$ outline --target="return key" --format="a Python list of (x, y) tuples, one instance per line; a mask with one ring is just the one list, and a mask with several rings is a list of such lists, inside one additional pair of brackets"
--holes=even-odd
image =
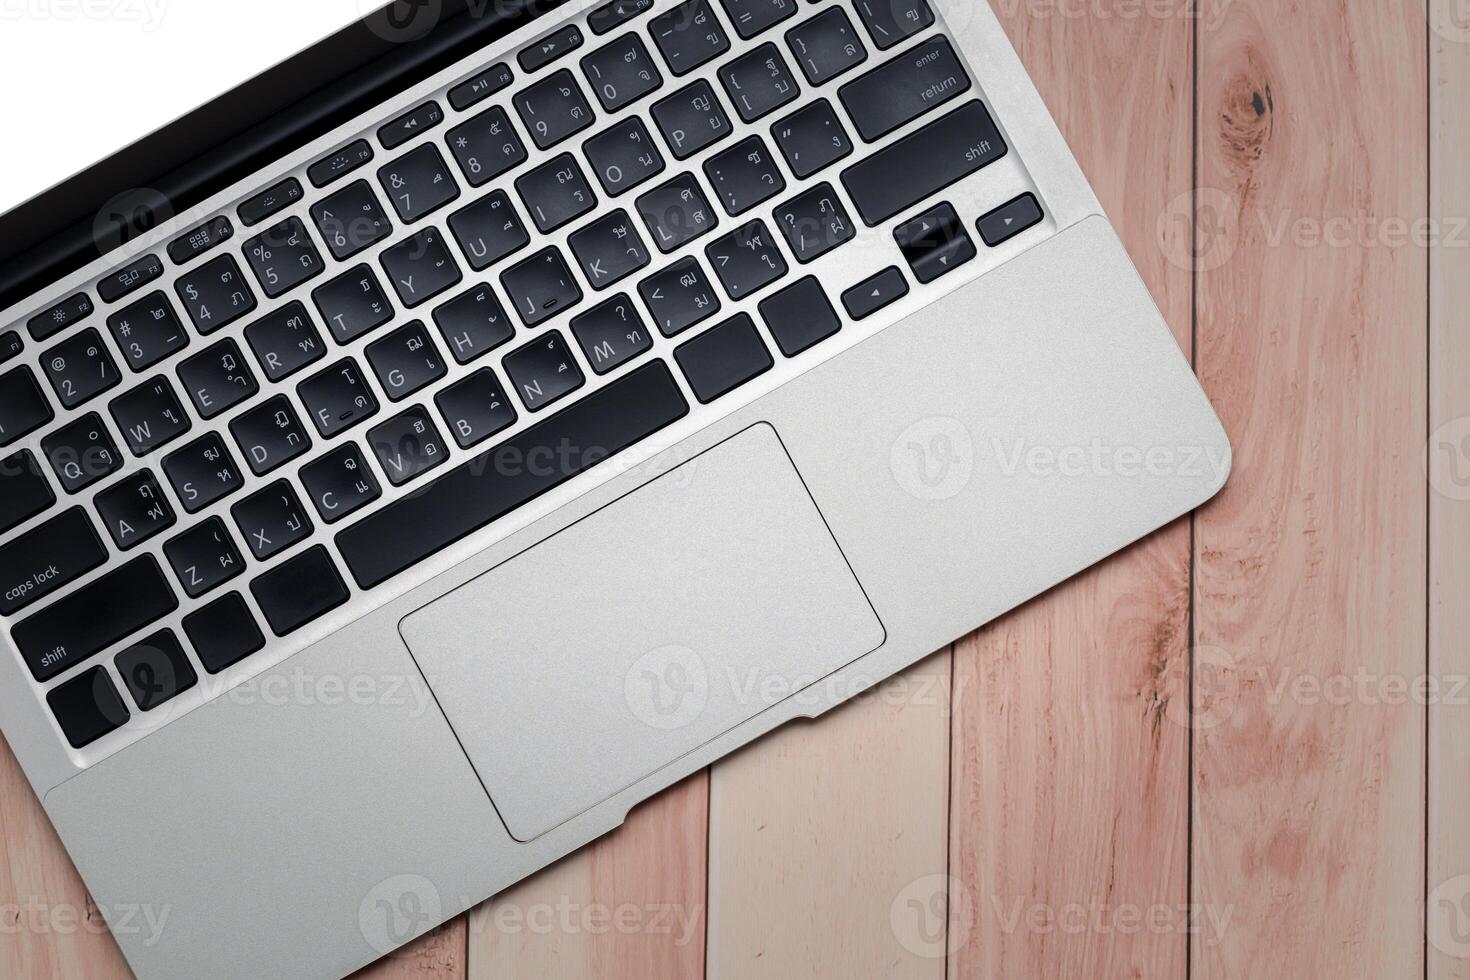
[(957, 97), (970, 89), (971, 81), (948, 39), (937, 37), (910, 50), (841, 88), (839, 94), (864, 141), (872, 143), (931, 110)]

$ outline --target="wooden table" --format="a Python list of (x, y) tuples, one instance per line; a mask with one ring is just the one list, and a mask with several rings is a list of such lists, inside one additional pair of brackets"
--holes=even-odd
[[(903, 977), (1470, 977), (1470, 839), (1460, 822), (1470, 801), (1470, 382), (1470, 113), (1470, 24), (1445, 0), (992, 0), (1230, 431), (1237, 453), (1230, 487), (1207, 508), (919, 665), (874, 697), (782, 732), (637, 810), (622, 830), (368, 971), (375, 978)], [(128, 974), (54, 835), (8, 752), (0, 753), (0, 977), (116, 978)], [(37, 908), (81, 910), (83, 919), (41, 915)]]

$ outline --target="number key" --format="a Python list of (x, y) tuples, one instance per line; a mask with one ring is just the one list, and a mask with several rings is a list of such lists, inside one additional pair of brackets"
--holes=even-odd
[(582, 66), (596, 95), (607, 112), (614, 113), (656, 90), (663, 82), (662, 76), (653, 63), (646, 46), (637, 34), (630, 33), (582, 59)]
[(292, 217), (245, 243), (245, 255), (268, 298), (276, 298), (322, 272), (325, 265), (300, 218)]
[(459, 197), (459, 189), (437, 147), (432, 144), (425, 144), (379, 169), (379, 178), (385, 191), (401, 219), (406, 223), (413, 223)]
[(185, 330), (164, 293), (155, 292), (108, 317), (108, 327), (133, 371), (142, 371), (188, 344)]
[(392, 223), (383, 212), (369, 184), (360, 179), (313, 206), (311, 212), (313, 219), (334, 257), (339, 260), (344, 260), (392, 234)]
[(47, 352), (42, 359), (43, 367), (62, 405), (72, 409), (120, 383), (121, 377), (118, 369), (95, 328), (87, 328)]
[(562, 69), (515, 97), (515, 106), (538, 148), (546, 150), (591, 125), (593, 121), (592, 111), (570, 70)]
[(197, 330), (205, 335), (221, 328), (254, 310), (257, 304), (253, 293), (243, 281), (238, 265), (231, 255), (222, 255), (181, 278), (174, 286)]
[(514, 168), (527, 158), (527, 151), (504, 109), (495, 106), (448, 132), (448, 144), (463, 174), (472, 187), (478, 187)]

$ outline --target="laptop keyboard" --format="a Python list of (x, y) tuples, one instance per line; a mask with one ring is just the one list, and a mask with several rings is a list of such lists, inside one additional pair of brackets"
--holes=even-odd
[[(444, 95), (396, 112), (295, 177), (278, 178), (236, 205), (35, 315), (0, 337), (0, 365), (38, 343), (37, 362), (0, 369), (0, 615), (69, 744), (81, 749), (197, 684), (267, 648), (266, 636), (286, 637), (571, 479), (821, 344), (1044, 220), (1033, 193), (965, 214), (935, 196), (1007, 155), (1007, 145), (927, 0), (801, 3), (796, 0), (693, 0), (652, 13), (653, 0), (617, 0), (462, 80)], [(906, 264), (838, 283), (805, 268), (900, 215), (895, 241)]]

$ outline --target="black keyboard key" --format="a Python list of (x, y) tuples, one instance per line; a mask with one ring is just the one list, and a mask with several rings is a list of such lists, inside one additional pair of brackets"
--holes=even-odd
[(300, 472), (301, 479), (308, 497), (323, 521), (329, 524), (341, 520), (381, 497), (381, 488), (356, 444), (350, 442), (336, 448), (326, 455), (303, 466)]
[(743, 121), (753, 122), (788, 104), (798, 96), (800, 90), (775, 43), (766, 43), (742, 56), (720, 70), (722, 84)]
[(544, 150), (554, 146), (591, 125), (593, 121), (593, 113), (570, 70), (562, 69), (515, 96), (514, 103), (521, 118), (537, 147)]
[(842, 179), (862, 217), (869, 226), (878, 225), (1005, 156), (1007, 147), (983, 103), (971, 102), (843, 171)]
[(248, 410), (229, 424), (231, 432), (252, 470), (257, 476), (265, 474), (301, 455), (310, 448), (311, 441), (286, 395), (277, 395)]
[(948, 38), (936, 37), (909, 50), (842, 87), (839, 95), (864, 141), (873, 142), (961, 95), (971, 88), (971, 80)]
[(11, 636), (36, 681), (48, 681), (115, 643), (161, 619), (178, 607), (178, 601), (155, 557), (143, 555), (72, 592), (14, 626)]
[(324, 322), (338, 343), (345, 344), (389, 322), (395, 313), (371, 267), (360, 265), (314, 289), (312, 298)]
[(366, 355), (387, 397), (393, 401), (401, 400), (443, 377), (448, 369), (445, 359), (441, 356), (422, 321), (413, 321), (367, 347)]
[(427, 411), (419, 406), (415, 406), (369, 431), (368, 443), (393, 486), (400, 486), (441, 465), (448, 458), (448, 449)]
[(774, 237), (763, 221), (756, 221), (718, 239), (706, 249), (706, 256), (732, 299), (742, 300), (788, 274), (788, 266), (777, 245)]
[(265, 647), (265, 638), (242, 597), (237, 593), (231, 593), (216, 600), (205, 607), (184, 617), (182, 626), (203, 667), (212, 674), (218, 673)]
[(0, 461), (0, 534), (4, 534), (45, 510), (55, 503), (55, 497), (34, 454), (29, 450), (23, 450)]
[[(361, 588), (371, 588), (429, 557), (591, 467), (658, 432), (687, 414), (689, 408), (666, 364), (657, 359), (617, 379), (409, 495), (394, 502), (338, 534), (335, 541), (349, 569)], [(525, 466), (525, 459), (549, 459), (549, 466)]]
[(83, 508), (73, 507), (0, 547), (0, 614), (9, 616), (75, 581), (106, 561), (106, 549)]
[(303, 303), (295, 300), (245, 328), (245, 337), (267, 376), (273, 382), (283, 380), (326, 355), (326, 346)]
[(93, 411), (76, 419), (42, 438), (42, 448), (64, 490), (68, 493), (77, 493), (119, 470), (123, 464), (123, 459), (99, 415)]
[(795, 15), (797, 11), (797, 0), (721, 0), (740, 38), (748, 40)]
[(134, 456), (142, 457), (181, 436), (190, 429), (191, 423), (168, 380), (158, 375), (112, 401), (108, 407)]
[(496, 190), (449, 217), (449, 226), (473, 268), (477, 271), (487, 268), (528, 245), (531, 238), (505, 191)]
[(77, 750), (89, 745), (125, 724), (132, 717), (104, 667), (98, 666), (47, 693), (47, 702), (70, 745)]
[(977, 251), (955, 209), (946, 202), (895, 229), (895, 239), (919, 282), (929, 284), (976, 257)]
[(660, 250), (665, 253), (671, 252), (711, 231), (716, 227), (718, 220), (696, 178), (692, 174), (684, 173), (636, 199), (636, 206)]
[(312, 218), (333, 256), (340, 261), (350, 257), (391, 235), (393, 227), (366, 180), (358, 180), (311, 207)]
[(53, 413), (32, 372), (28, 367), (21, 367), (0, 377), (0, 446), (8, 446), (53, 419)]
[(424, 303), (460, 282), (462, 275), (438, 229), (431, 227), (384, 251), (380, 260), (401, 301), (406, 307), (411, 308)]
[(211, 432), (163, 458), (163, 469), (183, 507), (188, 513), (193, 514), (238, 491), (244, 484), (243, 475), (220, 435)]
[(378, 172), (380, 183), (402, 221), (412, 223), (435, 211), (459, 197), (460, 192), (439, 149), (434, 144), (424, 144), (381, 168)]
[(126, 478), (96, 495), (94, 505), (101, 521), (120, 550), (127, 551), (173, 526), (176, 522), (176, 517), (151, 471), (145, 470)]
[(516, 181), (516, 187), (528, 211), (539, 230), (544, 233), (550, 232), (586, 214), (594, 208), (597, 200), (578, 163), (570, 154), (562, 154), (525, 174)]
[(345, 358), (301, 383), (297, 391), (307, 412), (322, 437), (329, 439), (376, 414), (379, 408), (379, 403), (354, 359)]
[(244, 281), (239, 267), (233, 256), (221, 255), (178, 280), (174, 286), (187, 313), (200, 334), (207, 335), (231, 323), (254, 310), (257, 303), (252, 291)]
[(772, 337), (785, 357), (794, 357), (840, 331), (841, 322), (816, 277), (807, 277), (761, 301), (759, 309)]
[[(64, 407), (73, 408), (116, 386), (121, 380), (120, 372), (95, 328), (88, 328), (57, 345), (42, 356), (41, 363), (53, 388)], [(0, 393), (0, 445), (6, 444), (8, 436), (4, 410), (5, 398)], [(46, 417), (40, 421), (49, 420), (49, 408), (46, 408)], [(16, 377), (18, 372), (7, 375), (7, 379)]]
[(190, 598), (202, 596), (236, 577), (244, 571), (245, 563), (222, 518), (212, 517), (164, 544), (164, 551), (177, 578)]
[(626, 211), (620, 209), (602, 217), (569, 237), (568, 243), (593, 288), (599, 290), (607, 288), (648, 265), (651, 257), (638, 230)]
[(107, 322), (114, 339), (132, 370), (142, 371), (186, 346), (188, 341), (186, 332), (164, 293), (156, 292), (111, 315)]
[(11, 330), (0, 333), (0, 365), (18, 356), (24, 351), (24, 341), (18, 331)]
[(164, 264), (157, 255), (150, 254), (137, 259), (99, 281), (97, 288), (98, 294), (104, 303), (113, 303), (134, 292), (161, 276), (165, 270)]
[(797, 261), (804, 264), (813, 261), (854, 238), (856, 230), (833, 186), (824, 182), (776, 209), (776, 220), (792, 249)]
[(665, 171), (665, 162), (641, 119), (632, 117), (589, 139), (583, 148), (591, 167), (609, 196), (617, 196), (630, 190)]
[(241, 221), (247, 227), (257, 225), (303, 198), (304, 191), (299, 181), (294, 178), (288, 178), (257, 194), (240, 205), (236, 211)]
[(436, 308), (433, 317), (444, 341), (457, 363), (466, 364), (508, 342), (514, 335), (514, 328), (490, 286), (482, 284)]
[(518, 416), (493, 370), (489, 368), (482, 368), (436, 395), (436, 404), (460, 448), (470, 448), (513, 424)]
[(264, 561), (277, 555), (311, 535), (313, 526), (291, 485), (286, 480), (280, 480), (260, 490), (234, 505), (231, 512), (248, 547), (256, 559)]
[(225, 339), (180, 363), (177, 370), (180, 380), (199, 414), (207, 420), (227, 411), (258, 392), (257, 381), (245, 361), (236, 342), (232, 339)]
[(879, 50), (886, 50), (932, 26), (936, 20), (927, 0), (855, 0), (858, 12)]
[(687, 74), (729, 50), (731, 43), (706, 0), (690, 0), (654, 18), (650, 24), (650, 31), (665, 60), (675, 75)]
[(704, 167), (707, 177), (726, 210), (733, 218), (780, 194), (786, 187), (786, 182), (765, 144), (759, 136), (752, 136), (716, 155), (705, 163)]
[(585, 383), (585, 379), (565, 341), (559, 331), (554, 331), (506, 355), (502, 363), (513, 385), (529, 412), (536, 412), (550, 405), (579, 388)]
[(770, 369), (774, 363), (750, 316), (742, 313), (713, 327), (675, 349), (675, 357), (700, 403), (708, 404)]
[(255, 579), (251, 585), (251, 590), (268, 624), (277, 637), (283, 637), (305, 626), (346, 602), (351, 595), (324, 547), (317, 546), (275, 569)]
[(461, 171), (472, 187), (478, 187), (506, 173), (527, 159), (527, 151), (504, 109), (500, 107), (493, 107), (448, 132), (448, 144)]
[(525, 72), (534, 72), (582, 46), (585, 40), (581, 29), (578, 25), (572, 24), (564, 27), (521, 50), (517, 59)]
[(588, 25), (596, 35), (603, 35), (650, 10), (654, 4), (654, 0), (610, 0), (612, 1), (592, 11), (588, 16)]
[(797, 179), (806, 179), (853, 153), (853, 143), (829, 102), (820, 100), (798, 110), (772, 127), (772, 134)]
[(234, 237), (234, 226), (227, 217), (221, 215), (175, 239), (167, 248), (170, 259), (176, 264), (183, 265)]
[(867, 51), (846, 13), (839, 7), (832, 7), (787, 32), (786, 39), (797, 62), (812, 85), (818, 87), (867, 61)]
[(583, 295), (561, 253), (556, 247), (551, 246), (508, 269), (501, 277), (502, 286), (518, 314), (527, 327), (534, 327), (564, 312), (581, 301)]
[(131, 647), (117, 656), (115, 660), (118, 671), (135, 702), (142, 711), (147, 712), (167, 702), (196, 685), (198, 677), (172, 630), (164, 630)]
[(1040, 223), (1044, 216), (1041, 206), (1033, 194), (1029, 192), (987, 213), (978, 220), (977, 227), (982, 239), (988, 247), (997, 247), (1024, 231)]
[(663, 79), (641, 38), (635, 33), (630, 33), (583, 58), (581, 64), (592, 89), (607, 112), (615, 113), (662, 87)]
[(889, 306), (909, 293), (909, 284), (898, 267), (890, 267), (844, 292), (842, 299), (844, 306), (851, 317), (858, 322)]
[(40, 341), (45, 340), (89, 316), (95, 310), (92, 302), (87, 293), (78, 293), (27, 320), (27, 328), (33, 339)]
[(438, 103), (430, 101), (400, 116), (379, 128), (377, 134), (379, 141), (385, 149), (392, 150), (440, 124), (445, 117)]
[(732, 128), (730, 121), (712, 87), (708, 81), (700, 80), (655, 103), (651, 110), (654, 119), (676, 158), (682, 160), (694, 155), (731, 134)]
[(451, 106), (459, 112), (467, 109), (509, 86), (515, 78), (511, 69), (506, 63), (499, 63), (485, 69), (451, 89), (448, 96)]
[(313, 278), (324, 270), (324, 263), (300, 218), (292, 217), (244, 243), (245, 254), (254, 274), (268, 297), (274, 298)]
[(672, 337), (718, 313), (721, 308), (720, 300), (698, 261), (691, 256), (676, 263), (642, 281), (639, 290), (662, 334), (667, 337)]
[(308, 170), (308, 178), (315, 187), (321, 188), (367, 164), (373, 159), (374, 155), (371, 145), (364, 139), (359, 139), (313, 164)]
[(594, 372), (601, 375), (614, 370), (652, 348), (651, 336), (632, 300), (625, 293), (615, 296), (591, 310), (572, 319), (571, 329)]

